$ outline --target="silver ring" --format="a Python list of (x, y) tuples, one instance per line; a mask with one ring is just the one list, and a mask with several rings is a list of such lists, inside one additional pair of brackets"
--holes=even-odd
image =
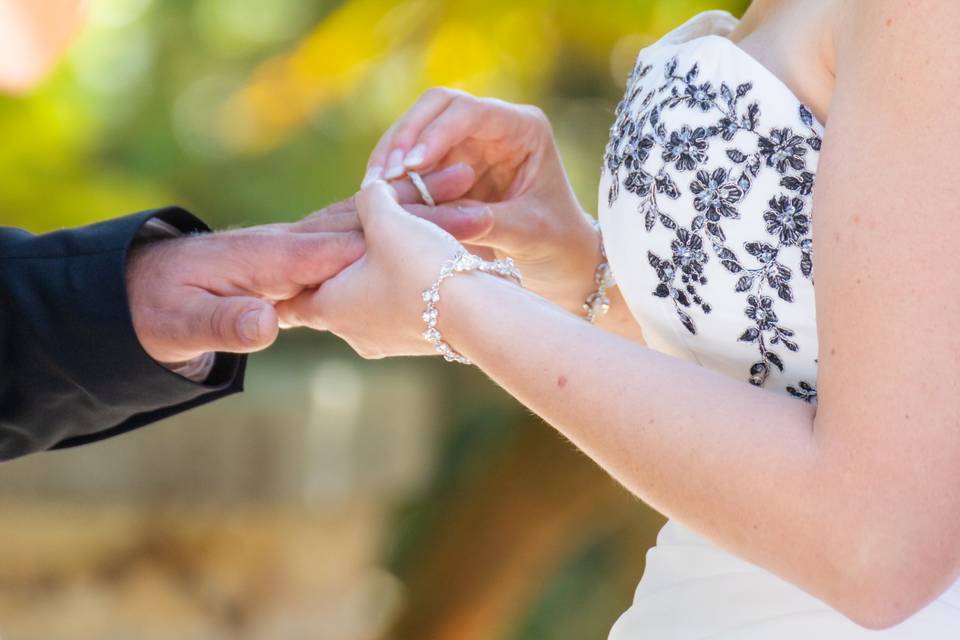
[(416, 172), (412, 171), (408, 171), (407, 174), (413, 184), (419, 193), (424, 203), (432, 207), (437, 205), (434, 200), (421, 176)]

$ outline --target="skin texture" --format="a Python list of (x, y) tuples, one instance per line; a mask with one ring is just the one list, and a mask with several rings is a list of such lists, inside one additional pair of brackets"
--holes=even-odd
[[(960, 234), (960, 169), (951, 154), (960, 147), (959, 84), (960, 51), (953, 38), (960, 27), (960, 6), (952, 0), (838, 0), (832, 27), (836, 77), (814, 199), (816, 301), (820, 347), (817, 408), (670, 357), (590, 325), (554, 303), (490, 275), (461, 274), (443, 284), (439, 326), (446, 339), (508, 391), (570, 439), (640, 498), (725, 548), (801, 587), (863, 626), (878, 629), (893, 626), (923, 608), (960, 576), (960, 421), (957, 326), (960, 304), (955, 238)], [(277, 307), (295, 323), (329, 327), (367, 357), (429, 353), (430, 347), (417, 336), (422, 329), (420, 294), (436, 277), (440, 262), (457, 249), (452, 236), (400, 209), (386, 185), (373, 181), (356, 200), (369, 248), (367, 256), (318, 288)]]
[[(294, 224), (277, 224), (154, 242), (131, 251), (127, 273), (129, 302), (135, 330), (146, 353), (161, 363), (176, 364), (210, 351), (245, 353), (262, 350), (274, 343), (281, 325), (273, 304), (293, 297), (307, 289), (313, 289), (361, 257), (365, 249), (359, 220), (352, 198), (323, 209)], [(410, 208), (465, 237), (481, 232), (486, 221), (473, 215), (464, 216), (456, 207), (429, 208), (412, 204), (419, 197), (409, 181), (397, 184), (398, 197)], [(428, 187), (441, 201), (458, 197), (475, 181), (472, 170), (462, 164), (424, 177)]]

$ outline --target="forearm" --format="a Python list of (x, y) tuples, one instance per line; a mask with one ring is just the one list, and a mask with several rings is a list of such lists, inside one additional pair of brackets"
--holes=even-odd
[(599, 329), (532, 294), (490, 276), (473, 274), (446, 282), (439, 326), (446, 339), (513, 395), (550, 423), (644, 501), (748, 560), (769, 569), (827, 601), (842, 604), (850, 587), (849, 566), (840, 566), (836, 558), (854, 554), (863, 514), (849, 504), (868, 495), (856, 495), (861, 485), (842, 481), (843, 467), (837, 456), (827, 455), (813, 435), (815, 409), (811, 405), (752, 386), (707, 369), (659, 353)]

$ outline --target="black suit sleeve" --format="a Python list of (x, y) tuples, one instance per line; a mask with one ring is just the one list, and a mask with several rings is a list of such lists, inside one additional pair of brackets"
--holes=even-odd
[(18, 229), (0, 227), (0, 461), (39, 451), (74, 446), (120, 434), (242, 389), (245, 358), (221, 353), (206, 384), (196, 384), (167, 370), (148, 356), (136, 337), (128, 305), (125, 276), (128, 248), (144, 223), (155, 216), (187, 233), (209, 231), (202, 222), (180, 208), (170, 208), (131, 215), (86, 227), (37, 236)]

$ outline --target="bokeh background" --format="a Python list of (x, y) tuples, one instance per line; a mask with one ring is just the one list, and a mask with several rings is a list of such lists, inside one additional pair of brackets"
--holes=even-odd
[[(476, 371), (427, 359), (364, 363), (330, 335), (290, 332), (272, 350), (252, 357), (246, 393), (109, 442), (76, 450), (39, 455), (0, 466), (0, 632), (6, 640), (283, 639), (516, 640), (604, 638), (616, 616), (627, 606), (662, 518), (629, 495), (569, 444)], [(540, 106), (550, 115), (574, 186), (588, 210), (594, 209), (600, 160), (614, 109), (637, 51), (700, 10), (723, 8), (741, 14), (747, 0), (611, 0), (606, 2), (483, 0), (93, 0), (88, 24), (53, 78), (29, 97), (0, 98), (0, 224), (41, 232), (173, 203), (189, 208), (217, 228), (291, 220), (352, 194), (361, 179), (367, 154), (382, 131), (427, 88), (444, 85)]]

